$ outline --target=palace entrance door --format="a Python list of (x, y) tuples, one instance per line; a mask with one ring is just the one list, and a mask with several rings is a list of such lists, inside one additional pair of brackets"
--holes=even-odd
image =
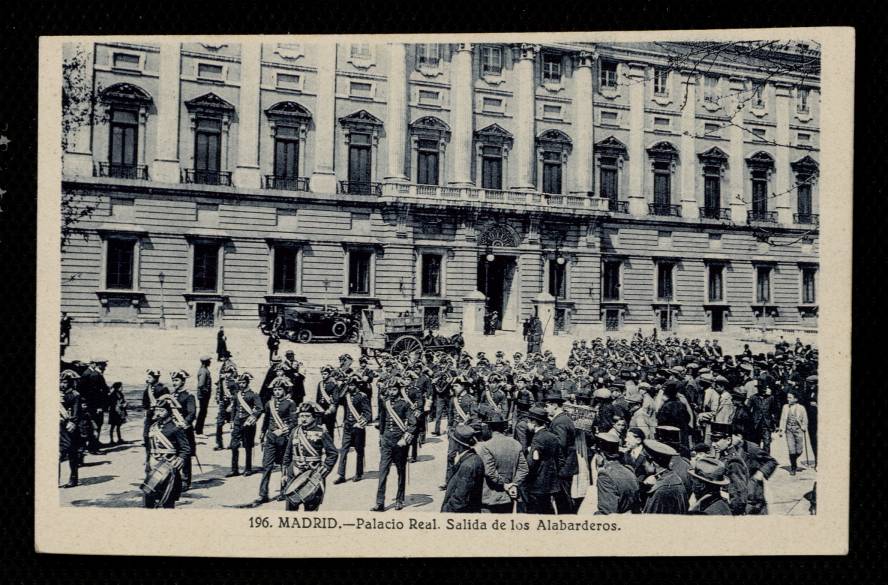
[(486, 254), (480, 254), (477, 273), (477, 287), (487, 298), (486, 309), (488, 313), (495, 311), (499, 315), (494, 327), (498, 330), (515, 331), (517, 328), (519, 301), (518, 292), (517, 258), (513, 256)]

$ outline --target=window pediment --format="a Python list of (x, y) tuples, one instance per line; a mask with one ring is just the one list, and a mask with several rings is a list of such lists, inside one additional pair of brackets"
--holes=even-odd
[(774, 160), (771, 155), (763, 151), (759, 151), (747, 158), (746, 161), (749, 167), (753, 169), (764, 170), (769, 170), (774, 168)]
[(722, 166), (726, 165), (729, 159), (728, 155), (718, 147), (714, 146), (704, 152), (698, 154), (698, 158), (703, 165)]
[(480, 142), (493, 145), (504, 145), (510, 148), (513, 142), (513, 135), (509, 132), (497, 124), (491, 124), (491, 125), (475, 132), (475, 138)]
[(232, 104), (215, 94), (211, 92), (185, 102), (188, 111), (194, 113), (229, 114), (233, 113), (235, 109)]
[(600, 155), (627, 158), (627, 146), (611, 135), (595, 144), (595, 152)]
[(107, 102), (126, 103), (140, 106), (149, 104), (153, 101), (150, 95), (141, 88), (133, 84), (127, 83), (119, 83), (106, 88), (101, 94), (102, 100)]
[(339, 118), (340, 124), (346, 127), (353, 128), (377, 128), (383, 126), (383, 122), (379, 119), (365, 110), (361, 110), (349, 115)]
[(659, 161), (673, 161), (678, 158), (678, 151), (675, 146), (668, 142), (660, 142), (647, 149), (648, 154), (651, 159)]
[(438, 138), (449, 139), (450, 135), (450, 126), (438, 118), (433, 116), (426, 116), (416, 120), (410, 124), (410, 128), (413, 133), (434, 136)]
[(791, 163), (791, 167), (796, 174), (801, 175), (816, 175), (819, 171), (819, 163), (810, 156), (808, 155), (799, 160)]
[(266, 115), (271, 119), (299, 124), (306, 124), (311, 120), (312, 116), (310, 111), (303, 106), (295, 102), (289, 101), (284, 101), (276, 104), (266, 110)]
[(571, 150), (572, 142), (569, 136), (565, 133), (556, 129), (551, 129), (543, 132), (536, 138), (537, 144), (541, 146), (551, 146), (556, 147), (561, 150)]

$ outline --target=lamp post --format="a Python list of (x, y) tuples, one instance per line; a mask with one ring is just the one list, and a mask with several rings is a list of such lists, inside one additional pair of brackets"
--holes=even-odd
[(165, 276), (164, 272), (160, 272), (158, 276), (160, 285), (161, 302), (160, 303), (160, 325), (161, 329), (165, 329), (165, 293), (164, 288)]

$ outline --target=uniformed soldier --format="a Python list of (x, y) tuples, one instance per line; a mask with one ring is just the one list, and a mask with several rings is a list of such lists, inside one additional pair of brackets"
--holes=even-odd
[(732, 515), (731, 509), (721, 494), (721, 490), (730, 483), (726, 476), (726, 467), (722, 462), (715, 458), (704, 456), (696, 459), (694, 465), (689, 471), (692, 482), (693, 503), (689, 507), (688, 514), (695, 515)]
[[(441, 421), (444, 416), (448, 414), (449, 408), (449, 402), (451, 391), (451, 387), (452, 375), (447, 368), (442, 368), (433, 382), (434, 410), (435, 426), (432, 434), (439, 437), (441, 433)], [(449, 419), (447, 425), (451, 426)]]
[(181, 472), (184, 462), (191, 455), (189, 443), (184, 431), (172, 419), (173, 408), (171, 395), (167, 394), (158, 398), (152, 406), (151, 412), (152, 422), (148, 432), (148, 445), (149, 459), (153, 460), (153, 465), (147, 469), (147, 476), (143, 485), (144, 497), (144, 507), (149, 508), (174, 508), (181, 494), (182, 479)]
[[(577, 510), (573, 497), (572, 491), (573, 477), (579, 474), (579, 465), (577, 456), (576, 439), (577, 430), (572, 420), (563, 409), (564, 396), (553, 388), (544, 398), (550, 419), (549, 430), (558, 437), (560, 452), (561, 464), (558, 470), (558, 475), (560, 482), (560, 488), (555, 497), (558, 514), (575, 514)], [(579, 498), (585, 494), (577, 494)]]
[(82, 411), (81, 397), (76, 388), (80, 376), (72, 370), (68, 369), (61, 372), (60, 377), (60, 429), (59, 433), (60, 443), (59, 452), (61, 461), (68, 460), (70, 474), (68, 482), (62, 487), (71, 488), (78, 485), (79, 447), (81, 441), (79, 425), (80, 419), (86, 415)]
[(296, 360), (294, 352), (291, 350), (285, 351), (285, 357), (280, 366), (284, 374), (292, 384), (289, 388), (290, 398), (297, 406), (303, 402), (306, 394), (304, 385), (305, 377), (300, 371), (302, 364)]
[(245, 451), (245, 461), (244, 476), (252, 475), (252, 450), (254, 445), (256, 430), (256, 423), (263, 410), (263, 406), (260, 397), (250, 389), (249, 384), (253, 377), (247, 371), (237, 378), (237, 389), (233, 396), (231, 407), (232, 426), (230, 447), (231, 451), (231, 470), (225, 477), (232, 477), (240, 475), (239, 468), (239, 450), (242, 446)]
[(506, 400), (507, 396), (502, 388), (503, 384), (503, 378), (497, 374), (492, 374), (489, 379), (489, 383), (481, 394), (481, 398), (480, 402), (488, 407), (491, 412), (495, 412), (503, 417), (507, 416), (507, 404)]
[(226, 423), (231, 421), (232, 404), (233, 395), (236, 390), (236, 379), (238, 374), (237, 367), (231, 358), (231, 354), (227, 353), (220, 367), (219, 377), (217, 383), (216, 399), (217, 405), (217, 414), (215, 438), (216, 442), (214, 450), (218, 451), (224, 449), (222, 435), (223, 437), (223, 428)]
[[(272, 397), (264, 407), (264, 416), (260, 436), (260, 440), (263, 446), (263, 471), (259, 489), (259, 496), (254, 503), (258, 505), (269, 501), (268, 497), (269, 483), (275, 465), (282, 465), (290, 433), (296, 427), (297, 407), (286, 394), (287, 387), (284, 378), (272, 383)], [(278, 499), (283, 500), (283, 493)]]
[(173, 387), (172, 397), (174, 410), (173, 415), (174, 420), (184, 431), (188, 440), (191, 453), (184, 461), (182, 471), (183, 492), (191, 488), (192, 477), (192, 465), (191, 458), (196, 456), (196, 440), (194, 427), (197, 411), (195, 397), (184, 388), (186, 380), (190, 377), (186, 371), (179, 370), (170, 374)]
[(416, 432), (416, 421), (413, 408), (401, 397), (400, 392), (404, 384), (403, 380), (395, 380), (387, 390), (382, 409), (379, 414), (380, 452), (379, 481), (375, 507), (370, 510), (380, 512), (385, 511), (386, 482), (390, 468), (394, 463), (398, 477), (398, 484), (395, 507), (398, 511), (404, 507), (407, 465), (407, 447)]
[(203, 435), (209, 401), (212, 394), (212, 377), (209, 368), (211, 361), (210, 356), (201, 356), (200, 361), (200, 367), (197, 374), (197, 389), (198, 413), (195, 425), (195, 433)]
[(315, 491), (299, 503), (294, 503), (288, 498), (285, 507), (287, 511), (295, 511), (303, 504), (305, 511), (317, 511), (323, 501), (325, 480), (335, 465), (338, 455), (332, 438), (319, 421), (322, 412), (320, 407), (314, 403), (308, 402), (297, 406), (297, 427), (291, 431), (283, 461), (285, 472), (284, 485), (308, 470), (316, 471), (320, 476), (321, 483)]
[(81, 395), (83, 409), (89, 416), (91, 423), (87, 446), (90, 453), (98, 454), (100, 446), (99, 438), (104, 421), (104, 413), (109, 392), (109, 388), (105, 380), (104, 375), (108, 360), (104, 358), (93, 358), (90, 363), (88, 368), (84, 371), (78, 384), (78, 391)]
[(159, 382), (161, 374), (159, 370), (147, 370), (146, 375), (146, 386), (143, 391), (142, 400), (142, 405), (145, 416), (143, 424), (143, 442), (145, 447), (146, 457), (146, 470), (149, 466), (149, 448), (148, 433), (153, 421), (153, 415), (152, 411), (157, 399), (170, 393), (168, 388)]
[[(478, 405), (475, 398), (469, 391), (469, 385), (466, 379), (461, 376), (452, 381), (452, 391), (453, 395), (450, 401), (448, 419), (448, 436), (452, 429), (461, 424), (468, 424), (477, 417)], [(450, 438), (448, 442), (447, 464), (444, 483), (440, 488), (445, 490), (451, 474), (453, 462), (456, 452), (456, 447)]]
[(336, 425), (337, 411), (337, 407), (340, 400), (338, 384), (332, 375), (333, 371), (332, 367), (324, 365), (320, 371), (322, 379), (318, 382), (315, 401), (323, 409), (322, 422), (330, 436), (334, 438)]
[(675, 449), (661, 442), (648, 438), (644, 443), (645, 451), (654, 465), (655, 473), (644, 481), (652, 484), (648, 494), (643, 512), (649, 514), (686, 514), (688, 506), (688, 497), (683, 483), (676, 473), (669, 468), (670, 462), (677, 453)]
[(525, 512), (533, 514), (554, 514), (553, 496), (561, 489), (557, 471), (563, 463), (563, 458), (560, 451), (558, 437), (547, 429), (549, 419), (547, 411), (541, 407), (531, 407), (528, 412), (528, 425), (533, 436), (527, 455), (528, 473), (521, 491), (522, 498), (525, 502)]
[(342, 439), (339, 457), (338, 477), (333, 484), (342, 484), (345, 480), (348, 452), (353, 447), (356, 453), (356, 469), (354, 481), (360, 481), (363, 475), (365, 455), (366, 435), (366, 427), (372, 417), (370, 399), (364, 393), (359, 391), (360, 380), (357, 376), (353, 376), (346, 386), (339, 400), (344, 409)]
[(597, 509), (595, 513), (603, 515), (612, 514), (639, 513), (640, 509), (639, 486), (634, 471), (621, 463), (620, 437), (612, 430), (605, 433), (597, 433), (596, 438), (597, 449), (596, 462), (598, 467), (597, 486)]
[(408, 454), (409, 462), (413, 463), (417, 462), (418, 455), (420, 434), (424, 423), (424, 415), (426, 399), (422, 387), (418, 384), (419, 374), (415, 369), (407, 370), (405, 382), (399, 390), (400, 396), (412, 408), (416, 423), (416, 432), (413, 437), (408, 446)]

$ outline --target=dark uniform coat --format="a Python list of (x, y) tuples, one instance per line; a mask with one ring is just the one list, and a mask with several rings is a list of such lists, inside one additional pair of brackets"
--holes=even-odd
[(528, 464), (528, 473), (523, 486), (524, 490), (530, 494), (547, 495), (558, 493), (559, 488), (558, 472), (563, 462), (563, 458), (560, 447), (558, 437), (548, 429), (541, 429), (534, 433), (532, 442), (529, 448), (527, 460)]
[[(191, 447), (184, 430), (174, 423), (172, 419), (168, 419), (163, 423), (154, 422), (149, 428), (147, 449), (150, 457), (157, 461), (164, 459), (168, 460), (177, 457), (185, 461), (192, 455)], [(175, 470), (168, 480), (174, 482), (167, 498), (163, 497), (167, 488), (166, 482), (158, 487), (154, 495), (145, 495), (145, 507), (152, 508), (157, 507), (172, 508), (181, 495), (182, 483), (181, 470)], [(159, 439), (155, 433), (161, 434), (171, 444), (170, 449)]]
[(639, 503), (639, 485), (633, 470), (615, 460), (609, 460), (599, 469), (597, 482), (598, 506), (596, 514), (618, 514), (638, 512), (640, 508)]
[(688, 507), (688, 495), (681, 480), (673, 471), (666, 469), (657, 474), (655, 483), (651, 488), (643, 512), (649, 514), (686, 514)]
[[(255, 430), (255, 424), (264, 409), (260, 396), (250, 389), (246, 390), (238, 390), (232, 397), (232, 425), (230, 449), (236, 449), (242, 447), (250, 449), (254, 446)], [(256, 419), (250, 426), (246, 424), (251, 415)], [(243, 397), (246, 409), (239, 397)]]
[(563, 464), (559, 469), (558, 476), (563, 479), (570, 479), (579, 473), (576, 444), (575, 445), (576, 433), (576, 428), (572, 419), (566, 413), (562, 412), (553, 418), (548, 429), (558, 437), (560, 451)]

